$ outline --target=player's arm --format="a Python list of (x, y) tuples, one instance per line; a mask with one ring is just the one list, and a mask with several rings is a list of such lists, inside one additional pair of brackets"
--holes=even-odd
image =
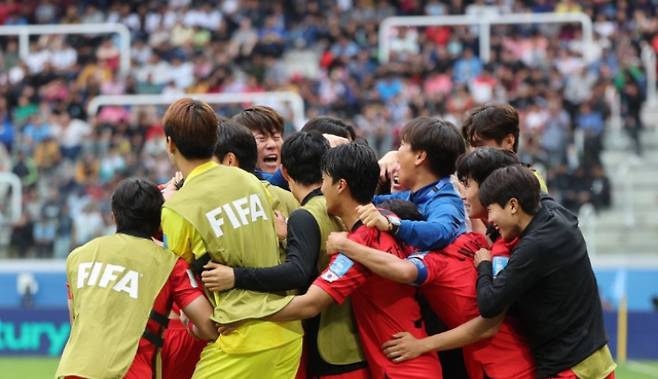
[(396, 362), (400, 362), (408, 360), (429, 352), (449, 350), (462, 347), (476, 342), (482, 339), (493, 337), (498, 332), (499, 328), (505, 317), (505, 312), (496, 317), (487, 319), (479, 316), (457, 327), (442, 333), (437, 334), (420, 339), (415, 338), (409, 332), (404, 332), (395, 334), (392, 339), (382, 345), (382, 349), (388, 358)]
[(171, 273), (167, 283), (171, 290), (173, 301), (183, 312), (186, 317), (193, 323), (192, 331), (198, 338), (206, 340), (212, 340), (216, 339), (218, 335), (214, 322), (210, 319), (213, 314), (213, 308), (204, 295), (188, 265), (183, 259), (178, 259)]
[(543, 249), (541, 245), (526, 237), (519, 242), (506, 267), (501, 270), (494, 279), (493, 276), (490, 251), (482, 249), (476, 253), (474, 261), (477, 266), (478, 276), (476, 286), (478, 307), (482, 316), (486, 318), (492, 318), (501, 314), (518, 299), (520, 295), (536, 284), (543, 276), (546, 264), (541, 259)]
[(349, 239), (346, 232), (334, 232), (329, 235), (327, 242), (327, 250), (330, 252), (340, 252), (352, 259), (362, 264), (377, 275), (396, 282), (406, 284), (410, 284), (416, 282), (418, 275), (418, 269), (414, 263), (391, 254), (371, 248)]
[(305, 287), (312, 278), (315, 267), (315, 263), (320, 253), (321, 236), (319, 226), (311, 214), (303, 209), (298, 209), (291, 214), (288, 223), (288, 229), (286, 253), (286, 261), (279, 265), (265, 268), (244, 268), (240, 267), (232, 268), (210, 262), (204, 267), (210, 269), (201, 274), (204, 285), (211, 291), (218, 291), (237, 288), (263, 292), (272, 292), (283, 291)]
[(292, 301), (285, 307), (273, 315), (264, 320), (279, 322), (289, 321), (305, 319), (314, 317), (329, 306), (334, 300), (329, 294), (319, 287), (312, 284), (306, 294), (294, 297)]
[(452, 242), (458, 235), (464, 231), (465, 219), (463, 204), (460, 199), (446, 196), (436, 198), (429, 203), (426, 208), (426, 221), (401, 220), (399, 228), (395, 236), (399, 240), (423, 250), (433, 250), (443, 248)]
[(198, 338), (206, 340), (214, 340), (218, 337), (218, 333), (213, 321), (209, 318), (213, 315), (213, 310), (207, 299), (203, 296), (200, 296), (181, 309), (195, 326), (194, 331)]

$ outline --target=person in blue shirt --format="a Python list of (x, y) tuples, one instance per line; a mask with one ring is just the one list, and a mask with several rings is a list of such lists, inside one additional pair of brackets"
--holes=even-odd
[[(399, 165), (399, 181), (401, 186), (410, 190), (388, 195), (378, 195), (373, 198), (373, 204), (358, 207), (359, 218), (368, 226), (392, 232), (398, 240), (422, 250), (440, 249), (448, 245), (459, 235), (466, 231), (466, 221), (463, 201), (450, 180), (454, 172), (456, 159), (465, 152), (465, 142), (457, 128), (449, 122), (431, 117), (418, 117), (406, 124), (401, 133), (401, 144), (397, 154)], [(400, 199), (413, 202), (426, 221), (398, 220), (394, 217), (386, 217), (377, 210), (375, 205), (389, 199)]]
[[(356, 135), (354, 130), (351, 126), (341, 119), (329, 116), (319, 116), (310, 120), (300, 129), (305, 132), (315, 131), (324, 135), (331, 135), (343, 138), (349, 141), (353, 141)], [(271, 174), (262, 172), (259, 173), (259, 179), (268, 181), (271, 184), (287, 190), (289, 190), (287, 181), (282, 174), (281, 166), (275, 172)]]

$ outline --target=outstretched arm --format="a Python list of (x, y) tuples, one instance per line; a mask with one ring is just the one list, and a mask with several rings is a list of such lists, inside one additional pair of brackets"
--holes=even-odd
[(397, 256), (362, 245), (348, 238), (346, 232), (334, 232), (329, 235), (327, 242), (327, 249), (330, 253), (339, 252), (367, 267), (372, 272), (382, 277), (399, 283), (410, 284), (416, 281), (418, 274), (417, 268), (415, 264), (407, 260), (401, 259)]
[(506, 313), (503, 313), (495, 318), (487, 319), (479, 316), (457, 327), (442, 333), (426, 337), (421, 339), (417, 339), (407, 332), (398, 333), (393, 336), (393, 338), (382, 345), (382, 349), (388, 358), (396, 362), (400, 362), (408, 360), (429, 352), (449, 350), (465, 346), (476, 342), (482, 339), (493, 337), (497, 333)]
[(209, 318), (213, 315), (213, 309), (205, 296), (200, 296), (181, 309), (195, 326), (195, 331), (198, 337), (205, 340), (214, 340), (218, 337), (218, 333), (213, 321)]
[(314, 317), (331, 304), (333, 301), (332, 297), (318, 286), (311, 285), (305, 295), (295, 296), (294, 298), (288, 305), (273, 315), (266, 318), (265, 320), (279, 322), (289, 321), (305, 319)]

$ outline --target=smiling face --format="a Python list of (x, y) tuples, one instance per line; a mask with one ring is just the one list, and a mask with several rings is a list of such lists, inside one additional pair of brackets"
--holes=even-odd
[(262, 171), (272, 173), (276, 171), (280, 164), (281, 150), (283, 139), (281, 133), (265, 134), (257, 131), (253, 131), (253, 135), (256, 140), (258, 152), (258, 156), (257, 167)]
[(469, 218), (476, 219), (486, 219), (487, 215), (487, 210), (484, 208), (479, 199), (479, 184), (473, 179), (469, 177), (464, 184), (464, 202)]
[(518, 202), (514, 199), (510, 199), (504, 208), (495, 203), (491, 204), (487, 207), (488, 223), (494, 226), (500, 233), (505, 242), (509, 242), (515, 239), (520, 234), (521, 230), (518, 218)]

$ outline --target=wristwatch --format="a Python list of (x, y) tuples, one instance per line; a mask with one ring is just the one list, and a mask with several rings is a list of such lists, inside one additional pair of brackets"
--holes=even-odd
[(400, 218), (393, 214), (392, 214), (384, 216), (386, 217), (389, 224), (389, 231), (392, 235), (396, 235), (399, 229), (401, 221)]

